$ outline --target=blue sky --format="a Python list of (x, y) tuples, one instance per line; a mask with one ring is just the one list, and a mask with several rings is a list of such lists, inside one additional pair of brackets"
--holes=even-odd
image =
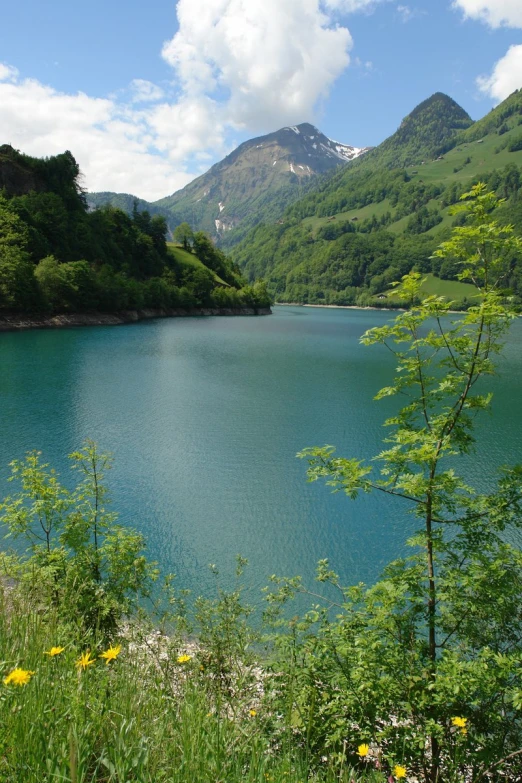
[(247, 138), (288, 125), (311, 120), (329, 137), (357, 146), (376, 145), (393, 132), (407, 113), (436, 90), (448, 93), (477, 120), (517, 87), (522, 87), (522, 0), (177, 0), (156, 0), (152, 9), (134, 0), (92, 0), (88, 5), (62, 1), (20, 0), (3, 8), (0, 30), (0, 140), (33, 155), (51, 155), (69, 148), (79, 161), (87, 189), (126, 191), (152, 200), (173, 192)]

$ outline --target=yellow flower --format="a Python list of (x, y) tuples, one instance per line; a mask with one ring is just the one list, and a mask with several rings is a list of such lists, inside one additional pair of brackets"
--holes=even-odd
[(111, 645), (106, 651), (100, 654), (100, 657), (105, 659), (107, 665), (113, 660), (117, 658), (121, 650), (121, 644), (114, 647)]
[(370, 749), (368, 744), (362, 743), (364, 744), (359, 745), (358, 748), (358, 754), (361, 758), (365, 758), (368, 756), (369, 752)]
[(185, 654), (183, 655), (178, 656), (177, 661), (179, 664), (183, 664), (188, 662), (191, 660), (192, 656)]
[(249, 714), (251, 717), (255, 717), (257, 715), (257, 711), (254, 709), (250, 709)]
[(451, 719), (452, 725), (460, 729), (460, 734), (467, 735), (467, 718), (463, 717), (454, 717)]
[(6, 676), (3, 681), (6, 686), (12, 684), (20, 686), (28, 684), (28, 683), (35, 672), (34, 671), (24, 670), (20, 668), (16, 668)]
[(453, 725), (460, 728), (466, 728), (467, 720), (467, 718), (459, 717), (453, 717), (451, 720)]
[(46, 651), (43, 653), (52, 657), (56, 656), (62, 653), (65, 649), (64, 647), (57, 647), (53, 646), (49, 651)]
[(406, 778), (407, 773), (407, 769), (404, 766), (400, 765), (396, 765), (393, 770), (393, 774), (396, 779), (402, 779)]
[(96, 659), (90, 657), (90, 651), (86, 651), (88, 652), (83, 653), (76, 663), (76, 665), (80, 670), (80, 668), (84, 670), (90, 665), (94, 663)]

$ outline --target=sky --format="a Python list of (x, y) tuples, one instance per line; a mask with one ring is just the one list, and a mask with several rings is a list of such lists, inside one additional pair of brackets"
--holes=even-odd
[(28, 154), (47, 157), (70, 149), (80, 165), (86, 190), (128, 192), (152, 201), (175, 192), (247, 139), (303, 122), (311, 122), (330, 138), (356, 146), (375, 146), (396, 130), (404, 116), (437, 90), (449, 94), (476, 120), (522, 85), (522, 0), (177, 0), (156, 0), (150, 5), (137, 0), (90, 0), (89, 4), (60, 0), (19, 0), (3, 4), (0, 27), (0, 140)]

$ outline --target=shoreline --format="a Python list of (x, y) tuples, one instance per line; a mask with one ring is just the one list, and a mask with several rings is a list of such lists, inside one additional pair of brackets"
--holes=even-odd
[(114, 326), (135, 323), (145, 320), (160, 318), (213, 316), (254, 316), (269, 315), (273, 313), (270, 307), (217, 308), (209, 307), (207, 308), (188, 308), (128, 310), (110, 313), (93, 312), (89, 313), (68, 313), (51, 316), (43, 316), (17, 313), (7, 314), (0, 314), (0, 332), (17, 331), (36, 329), (50, 329), (86, 326)]
[(342, 305), (311, 304), (307, 304), (295, 302), (274, 302), (274, 306), (293, 306), (317, 308), (328, 309), (344, 309), (365, 310), (388, 311), (404, 311), (404, 308), (379, 307), (373, 306)]

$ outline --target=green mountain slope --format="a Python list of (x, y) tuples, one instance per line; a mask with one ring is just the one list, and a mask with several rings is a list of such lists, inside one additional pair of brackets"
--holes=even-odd
[(404, 119), (396, 132), (368, 154), (364, 162), (365, 170), (385, 167), (394, 168), (405, 166), (431, 158), (438, 154), (441, 147), (452, 142), (458, 134), (471, 126), (473, 122), (469, 115), (450, 97), (442, 93), (436, 93), (420, 104)]
[[(484, 180), (508, 201), (500, 216), (522, 228), (522, 91), (518, 91), (478, 122), (472, 123), (467, 114), (451, 99), (438, 93), (418, 106), (403, 122), (397, 132), (375, 149), (337, 173), (287, 209), (278, 223), (259, 225), (234, 249), (232, 255), (248, 276), (265, 277), (278, 300), (336, 304), (385, 304), (390, 283), (415, 266), (423, 271), (451, 278), (456, 272), (447, 266), (440, 268), (429, 259), (435, 247), (458, 219), (450, 214), (450, 208), (475, 181)], [(521, 270), (514, 269), (508, 284), (519, 297), (522, 293)]]
[[(188, 222), (194, 230), (203, 230), (224, 246), (230, 246), (241, 239), (248, 229), (263, 220), (276, 220), (288, 206), (307, 192), (316, 178), (339, 167), (366, 152), (368, 148), (356, 148), (330, 140), (312, 125), (305, 123), (298, 126), (287, 127), (273, 133), (244, 142), (228, 156), (181, 190), (152, 204), (138, 200), (138, 208), (162, 214), (166, 217), (171, 231), (182, 222)], [(134, 197), (127, 194), (96, 193), (87, 195), (91, 206), (109, 203), (130, 213), (133, 207)]]

